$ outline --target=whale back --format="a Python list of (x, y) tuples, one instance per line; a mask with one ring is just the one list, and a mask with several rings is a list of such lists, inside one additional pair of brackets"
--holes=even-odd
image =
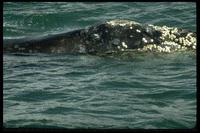
[(134, 21), (128, 20), (110, 20), (87, 28), (59, 34), (40, 37), (37, 37), (9, 40), (4, 41), (4, 52), (11, 52), (34, 53), (76, 53), (99, 54), (107, 54), (119, 52), (124, 51), (130, 51), (134, 50), (141, 51), (168, 52), (175, 51), (179, 50), (196, 49), (196, 33), (186, 30), (174, 27), (161, 26), (157, 26), (145, 24), (141, 24)]

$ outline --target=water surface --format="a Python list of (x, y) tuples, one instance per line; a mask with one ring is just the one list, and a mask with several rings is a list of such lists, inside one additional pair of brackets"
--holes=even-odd
[[(129, 58), (118, 58), (102, 57), (87, 55), (49, 54), (19, 55), (3, 54), (3, 126), (11, 128), (17, 127), (52, 128), (127, 128), (135, 129), (142, 128), (148, 129), (157, 128), (155, 129), (193, 128), (196, 123), (196, 54), (190, 51), (167, 54), (157, 54), (149, 53), (136, 56)], [(196, 31), (196, 7), (195, 3), (180, 3), (176, 2), (172, 3), (153, 3), (147, 2), (127, 3), (62, 3), (58, 2), (54, 3), (8, 2), (4, 2), (3, 9), (3, 35), (4, 39), (8, 39), (59, 33), (87, 27), (106, 20), (117, 19), (129, 19), (144, 23), (177, 27)]]

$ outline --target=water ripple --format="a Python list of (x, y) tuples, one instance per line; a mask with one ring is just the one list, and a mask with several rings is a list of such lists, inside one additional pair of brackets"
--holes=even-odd
[[(151, 54), (137, 55), (130, 59), (100, 57), (88, 55), (74, 55), (60, 54), (56, 55), (40, 54), (4, 54), (3, 59), (3, 113), (4, 117), (3, 121), (3, 125), (7, 127), (62, 128), (140, 128), (144, 129), (153, 128), (193, 128), (196, 124), (196, 54), (189, 52), (179, 52), (168, 54)], [(86, 27), (99, 22), (116, 18), (137, 20), (138, 22), (179, 27), (196, 31), (196, 3), (174, 2), (163, 2), (161, 3), (141, 2), (112, 3), (114, 2), (102, 3), (95, 2), (89, 3), (68, 3), (59, 2), (53, 3), (49, 2), (45, 3), (8, 2), (4, 2), (3, 13), (3, 30), (4, 38), (15, 38), (38, 35), (53, 34)]]

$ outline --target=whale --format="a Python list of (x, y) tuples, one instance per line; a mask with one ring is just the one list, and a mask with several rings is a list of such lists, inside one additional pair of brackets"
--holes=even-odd
[(174, 27), (162, 26), (158, 26), (150, 24), (144, 24), (131, 20), (126, 20), (116, 19), (114, 20), (110, 20), (81, 29), (76, 30), (68, 32), (51, 35), (36, 37), (29, 37), (18, 39), (5, 39), (3, 42), (3, 53), (52, 53), (87, 54), (99, 55), (104, 54), (104, 55), (109, 54), (123, 52), (132, 52), (136, 51), (149, 52), (155, 52), (166, 53), (183, 50), (196, 50), (196, 32), (180, 28)]

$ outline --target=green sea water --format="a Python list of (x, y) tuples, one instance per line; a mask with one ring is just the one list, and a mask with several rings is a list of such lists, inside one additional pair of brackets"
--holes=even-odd
[[(104, 129), (173, 129), (195, 128), (196, 122), (196, 54), (190, 51), (165, 54), (158, 54), (148, 53), (135, 56), (129, 59), (119, 58), (102, 57), (89, 55), (77, 55), (59, 54), (53, 55), (45, 54), (23, 55), (19, 56), (8, 54), (3, 54), (3, 126), (7, 128), (25, 127), (34, 128), (56, 128), (83, 129), (87, 128)], [(196, 31), (196, 4), (191, 2), (103, 2), (85, 3), (77, 2), (7, 2), (3, 2), (3, 39), (10, 39), (61, 33), (87, 27), (107, 20), (116, 19), (128, 19), (137, 21), (143, 23), (158, 25), (164, 25)]]

